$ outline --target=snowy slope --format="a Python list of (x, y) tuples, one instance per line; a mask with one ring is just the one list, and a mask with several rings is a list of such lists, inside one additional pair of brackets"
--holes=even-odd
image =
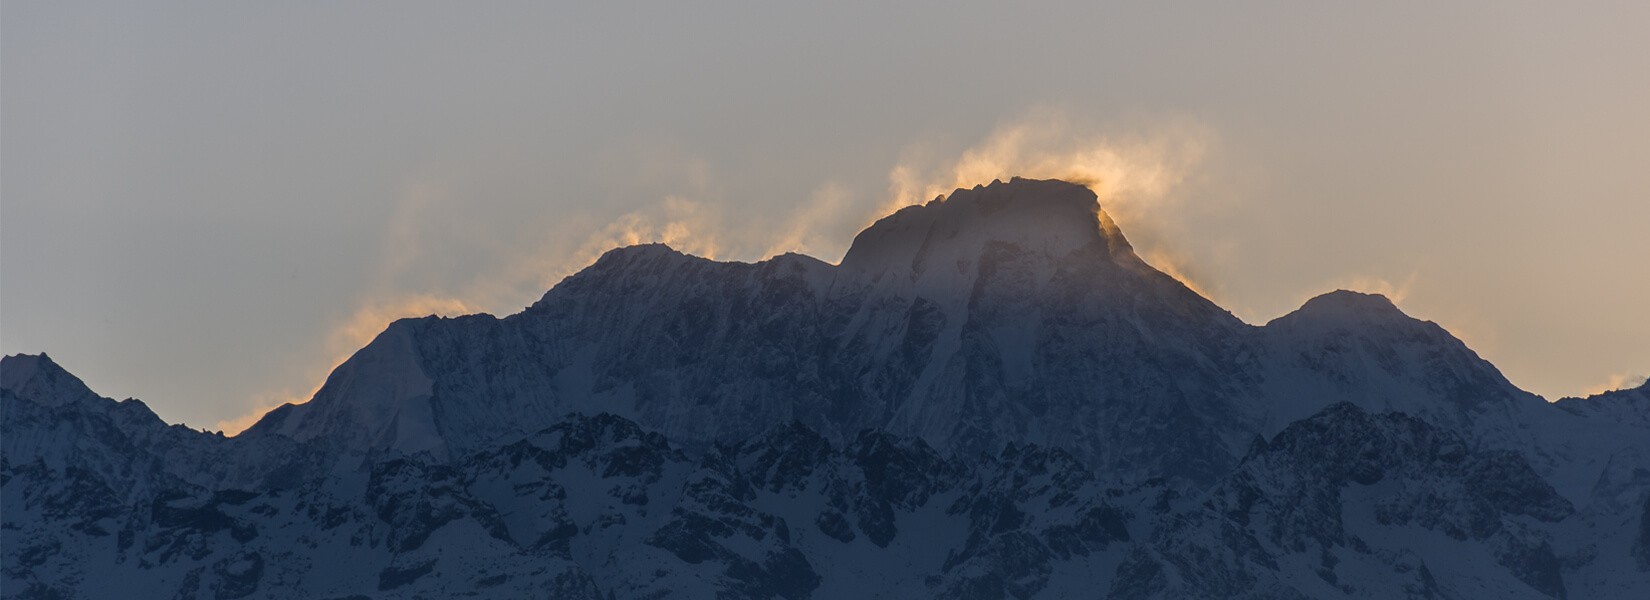
[(1150, 543), (1137, 547), (1113, 583), (1113, 597), (1386, 598), (1411, 597), (1478, 598), (1523, 598), (1565, 597), (1564, 565), (1552, 547), (1550, 531), (1574, 515), (1574, 507), (1540, 478), (1520, 455), (1510, 452), (1474, 452), (1458, 437), (1402, 414), (1371, 415), (1347, 403), (1291, 425), (1270, 441), (1259, 442), (1234, 473), (1208, 493), (1202, 504), (1159, 530)]
[(91, 471), (119, 489), (148, 486), (157, 478), (168, 478), (208, 487), (253, 487), (278, 482), (294, 468), (305, 468), (328, 458), (316, 449), (279, 436), (230, 438), (165, 423), (136, 398), (117, 402), (97, 395), (44, 354), (9, 356), (0, 361), (0, 407), (0, 449), (9, 464), (39, 463), (56, 471), (73, 468)]
[(414, 598), (468, 595), (505, 598), (551, 592), (552, 597), (912, 598), (1442, 597), (1636, 597), (1650, 582), (1643, 571), (1615, 572), (1621, 562), (1572, 544), (1581, 516), (1515, 452), (1473, 450), (1459, 437), (1397, 412), (1376, 416), (1344, 403), (1289, 426), (1271, 440), (1256, 442), (1234, 471), (1206, 491), (1177, 489), (1158, 480), (1114, 488), (1066, 451), (1013, 444), (994, 454), (947, 459), (919, 439), (867, 429), (842, 446), (797, 422), (781, 425), (744, 442), (689, 452), (621, 417), (568, 415), (549, 428), (493, 449), (442, 461), (428, 455), (371, 457), (354, 469), (315, 469), (283, 486), (213, 489), (159, 476), (150, 487), (125, 489), (105, 475), (71, 466), (0, 461), (3, 561), (0, 586), (17, 597)]
[[(1037, 448), (1017, 449), (973, 464), (946, 460), (920, 441), (868, 430), (840, 449), (799, 423), (782, 426), (747, 443), (688, 454), (621, 417), (574, 415), (522, 440), (446, 463), (427, 456), (374, 458), (354, 470), (319, 471), (289, 486), (250, 490), (206, 488), (171, 479), (146, 489), (124, 490), (94, 471), (2, 462), (5, 564), (0, 586), (25, 598), (55, 594), (93, 598), (168, 597), (445, 597), (469, 593), (512, 598), (556, 589), (555, 597), (912, 597), (970, 597), (1003, 590), (1081, 589), (1089, 583), (1053, 568), (1068, 563), (1085, 568), (1115, 564), (1128, 540), (1128, 513), (1110, 504), (1086, 467)], [(1036, 549), (1039, 568), (1022, 573), (1025, 549)]]

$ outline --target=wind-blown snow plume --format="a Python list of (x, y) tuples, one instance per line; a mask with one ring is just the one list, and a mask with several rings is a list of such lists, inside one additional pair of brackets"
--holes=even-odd
[(956, 189), (1017, 176), (1038, 179), (1060, 179), (1088, 186), (1096, 192), (1113, 218), (1135, 217), (1150, 209), (1150, 204), (1168, 200), (1173, 189), (1182, 182), (1206, 153), (1209, 134), (1186, 123), (1160, 129), (1147, 136), (1091, 133), (1091, 128), (1073, 122), (1058, 110), (1037, 110), (1022, 118), (999, 126), (991, 134), (949, 163), (936, 166), (904, 162), (890, 172), (890, 204), (881, 207), (879, 215), (909, 204), (923, 202)]
[(433, 315), (453, 316), (478, 312), (475, 308), (461, 300), (430, 295), (414, 295), (387, 302), (376, 302), (363, 305), (352, 314), (333, 326), (326, 340), (324, 355), (328, 359), (313, 365), (302, 381), (315, 383), (306, 392), (300, 393), (290, 388), (268, 392), (254, 398), (251, 409), (241, 416), (220, 421), (212, 427), (228, 435), (235, 435), (254, 424), (268, 412), (282, 405), (307, 402), (318, 390), (327, 375), (380, 333), (391, 323), (398, 319)]
[(772, 234), (774, 239), (761, 254), (765, 257), (791, 252), (806, 254), (829, 260), (838, 256), (846, 249), (843, 241), (829, 232), (822, 225), (835, 223), (853, 209), (855, 199), (852, 193), (843, 186), (833, 183), (828, 183), (816, 190), (803, 205), (793, 212)]
[(1605, 383), (1601, 385), (1588, 390), (1586, 395), (1595, 395), (1613, 391), (1635, 388), (1644, 384), (1649, 379), (1650, 375), (1630, 373), (1612, 374)]
[(614, 248), (654, 242), (663, 243), (683, 252), (707, 258), (718, 258), (721, 247), (716, 208), (678, 196), (668, 196), (651, 206), (624, 214), (591, 235), (570, 260), (566, 270), (570, 273), (590, 264), (603, 253)]
[(1172, 252), (1162, 249), (1154, 248), (1139, 253), (1144, 261), (1179, 281), (1193, 291), (1206, 299), (1212, 300), (1216, 299), (1212, 290), (1205, 287), (1204, 278), (1194, 273), (1190, 260), (1182, 254)]
[(1194, 280), (1188, 260), (1159, 246), (1156, 241), (1179, 207), (1176, 192), (1206, 155), (1213, 136), (1206, 129), (1190, 122), (1163, 122), (1145, 134), (1106, 134), (1098, 127), (1076, 122), (1058, 109), (1040, 109), (997, 127), (986, 137), (951, 160), (924, 160), (911, 154), (891, 171), (888, 200), (876, 207), (868, 223), (906, 206), (925, 202), (956, 190), (1016, 176), (1037, 179), (1059, 179), (1087, 186), (1095, 192), (1106, 211), (1126, 229), (1144, 259), (1175, 277), (1206, 297), (1210, 297), (1210, 285)]
[[(396, 318), (514, 310), (615, 247), (661, 242), (688, 254), (723, 260), (756, 260), (794, 251), (827, 260), (838, 259), (861, 226), (907, 205), (921, 203), (954, 190), (1016, 177), (1065, 180), (1086, 185), (1096, 192), (1108, 213), (1129, 231), (1136, 248), (1147, 261), (1211, 299), (1211, 289), (1184, 255), (1172, 253), (1158, 240), (1180, 206), (1175, 192), (1201, 160), (1212, 136), (1196, 124), (1168, 121), (1136, 134), (1107, 133), (1107, 129), (1073, 121), (1060, 111), (1043, 109), (1004, 123), (978, 142), (952, 155), (920, 159), (912, 152), (891, 170), (885, 196), (826, 180), (786, 210), (740, 211), (725, 195), (710, 164), (683, 152), (648, 151), (638, 157), (637, 179), (646, 183), (640, 192), (656, 188), (676, 190), (606, 221), (583, 224), (585, 233), (566, 236), (579, 217), (557, 215), (535, 240), (480, 241), (488, 232), (454, 226), (463, 205), (445, 180), (417, 180), (402, 186), (397, 205), (387, 221), (378, 270), (356, 313), (337, 324), (328, 336), (325, 362), (305, 360), (303, 381), (318, 385), (326, 374)], [(407, 291), (427, 288), (423, 271), (455, 243), (499, 246), (500, 258), (443, 297)], [(216, 424), (227, 433), (244, 429), (270, 408), (310, 398), (312, 388), (275, 390), (257, 395), (249, 414)], [(518, 248), (522, 243), (537, 244), (529, 251)]]
[(1401, 304), (1410, 294), (1416, 284), (1417, 274), (1412, 272), (1402, 280), (1396, 283), (1389, 279), (1376, 276), (1355, 276), (1341, 281), (1330, 287), (1383, 295), (1396, 304)]

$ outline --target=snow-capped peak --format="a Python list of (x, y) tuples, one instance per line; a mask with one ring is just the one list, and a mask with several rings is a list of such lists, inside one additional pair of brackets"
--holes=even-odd
[(1309, 300), (1302, 306), (1303, 310), (1357, 311), (1367, 313), (1382, 313), (1401, 312), (1389, 298), (1382, 294), (1360, 292), (1341, 289), (1319, 295)]
[(959, 262), (975, 260), (993, 244), (1005, 244), (1056, 259), (1095, 245), (1114, 253), (1132, 254), (1132, 249), (1110, 217), (1103, 212), (1094, 193), (1086, 187), (1062, 181), (1014, 178), (1008, 184), (997, 180), (989, 185), (957, 190), (947, 197), (904, 208), (876, 222), (856, 237), (841, 266), (872, 273), (907, 272), (920, 275), (930, 269), (944, 269)]
[(1335, 290), (1312, 298), (1303, 304), (1300, 308), (1278, 320), (1293, 319), (1350, 324), (1372, 321), (1411, 320), (1388, 297), (1377, 293), (1366, 293), (1344, 290)]
[(20, 354), (0, 357), (0, 389), (11, 391), (19, 397), (44, 405), (63, 405), (85, 398), (97, 397), (81, 380), (58, 365), (44, 353), (37, 355)]

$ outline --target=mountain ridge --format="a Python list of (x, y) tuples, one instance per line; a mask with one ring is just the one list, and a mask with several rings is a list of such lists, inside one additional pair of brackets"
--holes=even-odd
[[(1382, 356), (1384, 369), (1367, 376), (1381, 391), (1361, 402), (1368, 408), (1422, 408), (1453, 426), (1466, 422), (1454, 395), (1502, 405), (1491, 409), (1516, 413), (1530, 398), (1441, 328), (1422, 326), (1382, 298), (1332, 291), (1261, 327), (1247, 324), (1140, 259), (1088, 188), (1063, 182), (1017, 179), (956, 191), (945, 198), (899, 210), (861, 232), (839, 266), (794, 254), (752, 263), (727, 263), (691, 256), (657, 244), (616, 249), (569, 277), (517, 316), (401, 320), (335, 372), (312, 402), (278, 410), (247, 433), (346, 438), (407, 452), (469, 450), (551, 421), (569, 410), (615, 412), (651, 425), (690, 445), (748, 436), (774, 423), (797, 418), (837, 440), (869, 426), (921, 436), (946, 452), (989, 451), (1009, 440), (1030, 439), (1065, 447), (1105, 467), (1136, 465), (1142, 474), (1171, 463), (1191, 480), (1207, 481), (1241, 454), (1250, 436), (1280, 427), (1325, 405), (1321, 396), (1362, 366), (1334, 364), (1342, 333), (1372, 324), (1400, 333), (1416, 356)], [(1412, 382), (1431, 355), (1450, 356), (1456, 389), (1435, 389)], [(1171, 445), (1151, 430), (1178, 412), (1198, 434)], [(1124, 439), (1128, 453), (1085, 439), (1096, 430)], [(1287, 359), (1308, 350), (1325, 355), (1303, 366)]]
[[(1178, 304), (1234, 329), (1241, 322), (1140, 261), (1105, 215), (1091, 191), (1070, 183), (1018, 179), (956, 192), (951, 198), (904, 209), (865, 230), (839, 266), (791, 255), (753, 263), (723, 263), (686, 255), (659, 244), (613, 250), (560, 284), (522, 313), (478, 326), (506, 328), (513, 338), (565, 335), (555, 323), (560, 313), (580, 313), (571, 330), (597, 321), (604, 336), (651, 328), (629, 340), (637, 352), (696, 356), (682, 330), (709, 337), (745, 325), (720, 323), (704, 328), (703, 319), (767, 320), (776, 324), (822, 322), (836, 331), (776, 340), (787, 364), (804, 363), (823, 352), (867, 352), (877, 361), (903, 351), (910, 372), (884, 375), (898, 378), (896, 390), (864, 391), (863, 373), (820, 373), (818, 383), (772, 382), (786, 395), (839, 396), (870, 395), (923, 396), (948, 383), (948, 363), (960, 345), (973, 303), (1004, 287), (998, 280), (1013, 277), (1021, 304), (1075, 268), (1132, 278), (1152, 278), (1147, 289), (1156, 288), (1153, 311)], [(565, 363), (529, 376), (541, 380), (541, 396), (573, 396), (539, 417), (549, 420), (567, 408), (606, 409), (594, 395), (632, 395), (613, 389), (632, 379), (628, 374), (588, 384), (588, 390), (565, 391), (583, 377), (575, 350), (558, 341), (551, 348), (531, 347), (512, 354), (545, 356)], [(811, 425), (846, 433), (884, 418), (924, 422), (924, 403), (885, 398), (886, 407), (841, 427), (827, 426), (819, 416)], [(422, 336), (455, 321), (414, 320), (394, 324), (377, 345), (401, 344), (387, 334)], [(1024, 204), (1043, 210), (1012, 223), (1001, 216)], [(781, 337), (757, 326), (738, 333), (752, 337)], [(938, 431), (938, 424), (912, 424), (946, 437), (968, 433)], [(1067, 229), (1063, 236), (1031, 235), (1045, 233), (1051, 223)], [(888, 269), (907, 269), (913, 277), (890, 277)], [(261, 421), (248, 431), (255, 435), (274, 426)], [(540, 365), (524, 364), (511, 367), (529, 372), (542, 370)], [(761, 428), (754, 422), (736, 431), (741, 436)], [(403, 384), (399, 379), (374, 386), (382, 390)], [(989, 234), (979, 235), (963, 225), (988, 228)], [(777, 413), (764, 424), (798, 415)], [(764, 306), (790, 305), (772, 315)], [(407, 404), (417, 407), (416, 393), (408, 392)], [(368, 436), (381, 440), (387, 424)], [(339, 372), (351, 373), (355, 365), (347, 363)], [(667, 363), (673, 360), (660, 355), (652, 362)], [(511, 414), (533, 414), (532, 407)], [(326, 400), (327, 385), (316, 400)]]
[(136, 590), (180, 597), (407, 597), (553, 592), (561, 597), (1107, 597), (1642, 597), (1650, 577), (1650, 385), (1551, 405), (1521, 389), (1439, 324), (1412, 318), (1383, 296), (1335, 290), (1263, 325), (1249, 325), (1140, 259), (1086, 187), (1014, 178), (900, 210), (862, 231), (840, 265), (790, 253), (754, 263), (715, 262), (656, 244), (613, 249), (518, 314), (400, 319), (337, 368), (308, 403), (282, 406), (233, 438), (166, 424), (140, 401), (103, 399), (45, 355), (0, 358), (1, 585), (26, 597), (122, 597)]

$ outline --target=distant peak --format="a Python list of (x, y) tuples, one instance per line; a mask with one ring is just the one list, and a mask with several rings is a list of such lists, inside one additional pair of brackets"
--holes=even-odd
[(1403, 314), (1390, 299), (1381, 294), (1351, 291), (1342, 289), (1323, 294), (1308, 300), (1299, 311), (1314, 312), (1355, 312), (1369, 314)]
[(10, 390), (19, 397), (43, 404), (52, 405), (64, 404), (81, 398), (95, 397), (94, 393), (78, 378), (56, 363), (45, 352), (38, 355), (18, 354), (0, 358), (0, 389)]
[(1268, 323), (1268, 327), (1275, 325), (1288, 329), (1304, 326), (1315, 329), (1367, 325), (1406, 324), (1419, 324), (1423, 322), (1406, 314), (1383, 295), (1342, 290), (1338, 290), (1317, 296), (1307, 301), (1298, 309)]
[(39, 376), (55, 377), (59, 374), (68, 375), (67, 371), (53, 361), (45, 352), (36, 355), (22, 354), (9, 355), (0, 359), (0, 388), (7, 389), (19, 389), (29, 381)]
[(969, 189), (957, 189), (951, 194), (920, 205), (908, 206), (874, 223), (856, 237), (841, 265), (875, 271), (910, 269), (920, 271), (926, 260), (978, 256), (980, 250), (992, 242), (1005, 243), (1056, 257), (1098, 244), (1113, 254), (1133, 252), (1115, 223), (1102, 210), (1095, 194), (1085, 186), (1057, 180), (1035, 180), (1016, 177), (1005, 183), (999, 180)]
[(650, 273), (673, 269), (682, 264), (697, 261), (711, 262), (710, 259), (689, 255), (663, 243), (654, 242), (620, 247), (606, 251), (592, 264), (579, 273), (619, 271), (638, 273)]
[(1408, 322), (1416, 320), (1403, 312), (1384, 295), (1343, 290), (1338, 290), (1317, 296), (1307, 301), (1298, 309), (1275, 320), (1274, 323), (1339, 323), (1344, 324), (1378, 322)]
[(1636, 401), (1650, 401), (1650, 378), (1634, 385), (1630, 384), (1596, 393), (1589, 394), (1584, 397), (1567, 397), (1559, 399), (1559, 403), (1589, 403), (1596, 405), (1601, 402), (1620, 400), (1629, 402)]
[[(1364, 335), (1399, 335), (1411, 341), (1425, 339), (1443, 342), (1465, 349), (1465, 344), (1436, 323), (1415, 318), (1403, 312), (1384, 295), (1339, 290), (1311, 298), (1298, 309), (1266, 324), (1267, 328), (1277, 332), (1305, 332), (1312, 335), (1334, 332), (1360, 332)], [(1480, 360), (1473, 354), (1472, 360)]]
[(664, 243), (655, 242), (627, 246), (615, 248), (606, 252), (597, 260), (596, 265), (607, 263), (625, 263), (640, 260), (654, 259), (666, 257), (688, 256)]

